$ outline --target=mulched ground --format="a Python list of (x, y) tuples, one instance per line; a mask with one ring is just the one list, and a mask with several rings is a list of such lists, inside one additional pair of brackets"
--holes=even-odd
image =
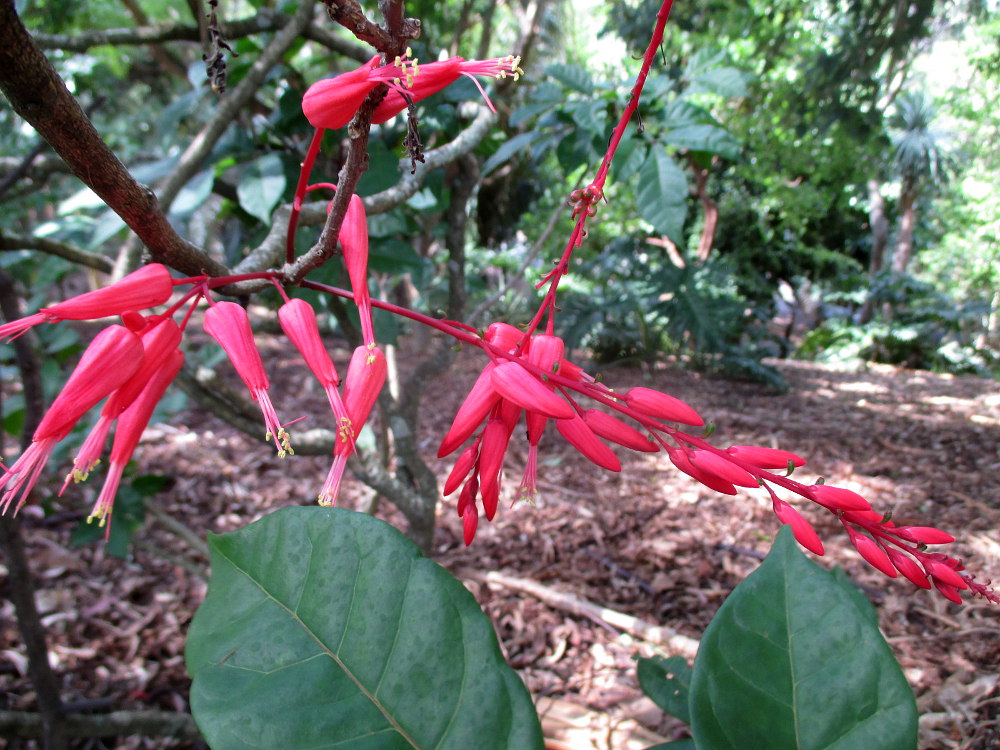
[[(792, 388), (786, 393), (685, 371), (616, 368), (603, 373), (617, 388), (650, 384), (686, 400), (718, 425), (713, 442), (782, 446), (810, 459), (802, 473), (862, 492), (878, 508), (894, 508), (896, 521), (936, 525), (959, 533), (954, 552), (987, 576), (1000, 574), (1000, 395), (997, 382), (872, 366), (859, 372), (806, 363), (778, 364)], [(697, 638), (729, 591), (758, 565), (777, 526), (768, 505), (758, 494), (722, 497), (678, 473), (661, 455), (622, 455), (621, 474), (602, 472), (547, 433), (543, 446), (538, 507), (504, 504), (494, 524), (482, 524), (473, 547), (464, 548), (452, 498), (440, 504), (434, 559), (453, 571), (499, 571)], [(131, 559), (112, 559), (99, 544), (74, 550), (67, 545), (72, 530), (89, 508), (78, 492), (46, 518), (29, 507), (22, 513), (29, 550), (40, 581), (38, 601), (51, 637), (52, 657), (68, 701), (90, 700), (107, 709), (185, 709), (188, 684), (183, 662), (184, 633), (205, 591), (203, 558), (154, 518), (138, 534)], [(467, 584), (493, 620), (510, 663), (518, 669), (539, 704), (552, 749), (639, 748), (682, 736), (683, 727), (660, 712), (638, 691), (633, 658), (654, 652), (648, 643), (503, 587), (469, 580)], [(816, 524), (828, 550), (823, 565), (841, 564), (876, 604), (885, 632), (919, 700), (922, 750), (1000, 748), (1000, 608), (975, 600), (960, 608), (939, 597), (887, 579), (861, 562), (831, 520)], [(148, 432), (139, 454), (139, 471), (173, 475), (171, 489), (155, 497), (156, 505), (200, 534), (233, 530), (282, 505), (311, 502), (328, 469), (328, 459), (300, 457), (280, 462), (268, 448), (202, 413), (188, 412)], [(9, 602), (0, 603), (0, 709), (30, 710), (34, 703)], [(467, 352), (425, 402), (422, 427), (428, 457), (482, 363)], [(281, 361), (272, 390), (288, 405), (280, 413), (323, 408), (324, 399), (295, 363)], [(80, 747), (195, 748), (198, 744), (134, 738), (128, 740), (80, 743)], [(341, 504), (358, 509), (372, 504), (371, 490), (348, 480)], [(515, 490), (527, 451), (515, 444), (507, 456), (507, 491)], [(398, 523), (399, 516), (385, 500), (377, 502), (378, 515)], [(433, 460), (443, 479), (451, 464)], [(7, 587), (6, 570), (0, 568), (0, 594)], [(32, 743), (11, 740), (9, 748), (35, 747)]]

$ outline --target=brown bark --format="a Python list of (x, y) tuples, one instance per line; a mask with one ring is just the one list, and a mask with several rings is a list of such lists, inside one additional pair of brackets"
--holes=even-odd
[(176, 234), (159, 207), (156, 197), (149, 188), (137, 182), (104, 142), (52, 66), (34, 43), (17, 14), (13, 0), (0, 0), (0, 87), (17, 113), (33, 126), (65, 161), (73, 172), (111, 207), (142, 240), (155, 259), (190, 275), (224, 275), (228, 270)]
[(913, 254), (913, 238), (916, 221), (917, 207), (916, 209), (917, 191), (912, 179), (905, 179), (900, 199), (900, 221), (897, 241), (892, 260), (892, 271), (899, 273), (906, 273)]
[(880, 180), (874, 178), (868, 181), (867, 186), (869, 197), (869, 220), (872, 232), (872, 245), (868, 271), (869, 281), (869, 295), (860, 311), (860, 320), (862, 324), (870, 322), (874, 314), (874, 302), (871, 296), (871, 283), (884, 266), (886, 249), (888, 245), (889, 225), (885, 212), (884, 200), (880, 192), (881, 184)]
[(704, 223), (698, 245), (697, 256), (699, 263), (703, 263), (707, 261), (714, 243), (714, 236), (718, 221), (719, 213), (718, 206), (708, 193), (707, 186), (709, 174), (709, 170), (700, 166), (695, 159), (689, 152), (688, 157), (695, 179), (695, 192), (701, 203), (704, 216)]

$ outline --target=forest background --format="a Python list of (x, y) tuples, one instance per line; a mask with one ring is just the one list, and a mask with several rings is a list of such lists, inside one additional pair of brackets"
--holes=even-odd
[[(1000, 349), (1000, 18), (995, 3), (895, 2), (812, 3), (774, 2), (678, 4), (640, 111), (641, 127), (630, 131), (611, 173), (607, 203), (581, 249), (561, 300), (561, 335), (602, 367), (665, 362), (783, 389), (789, 376), (776, 359), (791, 358), (855, 365), (865, 361), (996, 378)], [(659, 3), (492, 2), (409, 2), (406, 13), (423, 21), (413, 56), (522, 54), (525, 79), (496, 86), (497, 119), (486, 122), (472, 83), (461, 81), (421, 107), (428, 164), (399, 171), (404, 126), (392, 122), (374, 131), (359, 193), (370, 198), (371, 264), (377, 297), (477, 325), (531, 314), (534, 281), (547, 269), (568, 214), (565, 195), (592, 175), (635, 73)], [(299, 4), (229, 3), (216, 9), (234, 56), (212, 43), (199, 3), (86, 1), (18, 3), (19, 14), (108, 143), (139, 180), (154, 187), (173, 227), (223, 266), (235, 268), (283, 235), (300, 162), (311, 134), (299, 104), (308, 84), (369, 59), (368, 50)], [(69, 174), (64, 164), (4, 102), (0, 109), (0, 260), (6, 297), (31, 310), (86, 287), (80, 269), (119, 275), (135, 265), (143, 250), (119, 216)], [(425, 332), (377, 311), (377, 332), (403, 355), (396, 385), (382, 402), (384, 418), (362, 447), (357, 476), (398, 507), (413, 538), (426, 548), (432, 545), (437, 490), (411, 426), (453, 357), (449, 343), (431, 345)], [(251, 408), (216, 378), (222, 352), (207, 346), (192, 352), (184, 389), (161, 407), (163, 417), (197, 403), (239, 429), (256, 434)], [(37, 331), (46, 403), (88, 334), (69, 327), (43, 327)], [(4, 398), (3, 430), (16, 441), (32, 413), (24, 393)], [(316, 296), (342, 337), (357, 336), (349, 309)], [(335, 175), (346, 155), (331, 137), (316, 172)], [(122, 513), (114, 531), (122, 552), (139, 525)], [(341, 266), (330, 263), (309, 278), (342, 286)], [(328, 451), (321, 434), (296, 447), (304, 454)], [(304, 212), (303, 227), (322, 223), (324, 203)], [(213, 89), (202, 58), (217, 53)], [(280, 44), (281, 29), (298, 29)]]

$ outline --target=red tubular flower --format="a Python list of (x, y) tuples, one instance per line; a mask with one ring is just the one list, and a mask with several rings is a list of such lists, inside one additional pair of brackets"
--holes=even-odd
[(491, 376), (491, 385), (504, 398), (526, 410), (537, 412), (547, 417), (562, 419), (571, 418), (575, 413), (570, 404), (551, 391), (518, 363), (513, 361), (506, 361), (497, 365)]
[(493, 388), (491, 375), (497, 364), (491, 362), (483, 369), (472, 388), (460, 407), (447, 434), (442, 441), (437, 453), (438, 457), (444, 457), (450, 454), (461, 445), (473, 434), (501, 398), (499, 393)]
[(344, 402), (348, 415), (349, 423), (340, 425), (335, 443), (333, 463), (318, 497), (320, 505), (333, 505), (336, 501), (348, 458), (354, 450), (356, 436), (360, 433), (384, 384), (387, 372), (387, 362), (381, 350), (376, 347), (363, 345), (356, 348), (349, 364), (345, 385)]
[(955, 538), (951, 535), (939, 529), (932, 527), (908, 526), (894, 527), (893, 533), (900, 538), (914, 543), (923, 544), (942, 544), (954, 542)]
[(925, 571), (934, 579), (935, 585), (942, 583), (959, 590), (968, 588), (968, 584), (964, 578), (951, 566), (947, 562), (943, 562), (937, 559), (925, 558), (922, 561)]
[(889, 577), (894, 578), (898, 576), (898, 572), (883, 547), (870, 537), (858, 532), (849, 525), (845, 524), (851, 542), (864, 559), (870, 564)]
[(85, 351), (80, 361), (33, 434), (33, 442), (0, 479), (0, 490), (4, 490), (0, 502), (0, 512), (6, 512), (16, 501), (15, 512), (20, 509), (38, 478), (55, 445), (69, 434), (79, 419), (101, 400), (128, 380), (143, 363), (143, 348), (138, 336), (123, 326), (113, 325), (100, 332)]
[[(525, 415), (529, 448), (528, 457), (525, 466), (525, 471), (519, 486), (517, 498), (533, 504), (537, 495), (538, 447), (549, 417), (534, 411), (528, 411)], [(556, 336), (541, 333), (530, 340), (527, 358), (529, 362), (545, 372), (555, 372), (559, 369), (565, 350), (564, 342)], [(546, 388), (550, 391), (554, 391), (554, 385), (547, 383)], [(513, 429), (513, 420), (507, 420), (509, 429)], [(504, 402), (509, 411), (509, 402)], [(521, 412), (518, 406), (517, 413)]]
[(237, 372), (260, 407), (266, 428), (265, 439), (274, 441), (280, 458), (293, 453), (288, 434), (281, 425), (268, 395), (269, 381), (254, 341), (248, 315), (240, 305), (230, 302), (214, 303), (206, 312), (204, 319), (204, 329), (225, 351)]
[(807, 462), (795, 454), (788, 451), (777, 449), (755, 446), (733, 445), (726, 450), (729, 454), (761, 469), (786, 469), (790, 460), (794, 467), (804, 466)]
[(565, 439), (593, 463), (608, 470), (617, 472), (621, 470), (620, 462), (612, 450), (598, 438), (579, 415), (575, 415), (570, 419), (556, 421), (556, 428)]
[(465, 546), (469, 547), (474, 539), (478, 524), (478, 511), (474, 503), (467, 503), (462, 512), (463, 528), (463, 537)]
[(474, 467), (478, 456), (478, 444), (473, 444), (466, 448), (460, 455), (444, 484), (443, 495), (451, 495), (465, 480)]
[(512, 56), (476, 61), (468, 61), (461, 57), (453, 57), (443, 61), (423, 64), (414, 68), (412, 81), (405, 87), (392, 88), (376, 109), (372, 119), (375, 124), (383, 123), (405, 110), (410, 102), (417, 102), (441, 90), (465, 75), (475, 82), (491, 110), (496, 111), (475, 76), (490, 76), (498, 79), (511, 75), (516, 81), (523, 72), (519, 67), (520, 58)]
[(592, 409), (584, 411), (583, 418), (589, 428), (596, 434), (601, 437), (633, 450), (645, 452), (655, 452), (659, 451), (659, 446), (648, 434), (644, 434), (615, 417), (597, 409)]
[(156, 372), (163, 367), (164, 360), (179, 346), (182, 337), (181, 330), (172, 319), (159, 319), (139, 335), (143, 346), (143, 363), (124, 384), (113, 392), (103, 406), (99, 419), (80, 448), (71, 471), (67, 476), (60, 493), (64, 492), (70, 481), (80, 482), (86, 480), (89, 473), (99, 461), (112, 426), (119, 417), (136, 399)]
[(510, 433), (505, 422), (500, 417), (493, 417), (488, 422), (483, 434), (479, 460), (479, 471), (480, 491), (483, 501), (484, 512), (488, 520), (492, 521), (497, 509), (499, 497), (499, 483), (503, 460), (509, 441)]
[(668, 455), (672, 463), (683, 472), (694, 478), (706, 486), (723, 494), (736, 496), (737, 492), (733, 484), (701, 470), (692, 463), (687, 451), (680, 449), (669, 449)]
[(694, 409), (680, 399), (652, 389), (641, 387), (635, 387), (624, 393), (623, 397), (628, 406), (645, 415), (673, 422), (694, 426), (703, 426), (704, 422)]
[(98, 517), (101, 526), (110, 521), (114, 499), (124, 470), (130, 459), (156, 407), (167, 388), (176, 376), (184, 362), (184, 354), (176, 349), (159, 361), (159, 367), (146, 382), (145, 386), (119, 418), (111, 453), (109, 471), (101, 492), (89, 517), (88, 522)]
[(356, 194), (352, 194), (339, 236), (354, 296), (355, 303), (358, 308), (364, 343), (370, 346), (375, 346), (370, 295), (367, 282), (369, 240), (366, 214), (362, 199)]
[(873, 510), (867, 500), (857, 493), (847, 489), (825, 485), (813, 485), (809, 488), (811, 492), (810, 496), (816, 503), (835, 511), (868, 511)]
[(695, 450), (690, 457), (692, 464), (701, 470), (734, 485), (750, 488), (755, 488), (759, 486), (758, 479), (748, 472), (727, 460), (723, 456), (707, 450)]
[(44, 322), (55, 322), (65, 320), (88, 320), (119, 315), (127, 311), (147, 309), (165, 303), (171, 295), (173, 286), (169, 271), (163, 265), (155, 263), (145, 266), (106, 287), (79, 295), (56, 305), (42, 309), (36, 314), (0, 326), (0, 340), (15, 337), (34, 325)]
[(349, 417), (338, 390), (339, 378), (337, 371), (321, 339), (315, 312), (304, 299), (291, 299), (278, 309), (278, 318), (282, 329), (298, 350), (309, 368), (323, 387), (338, 425), (345, 425), (345, 420), (349, 423)]
[(909, 556), (891, 547), (887, 547), (885, 551), (893, 565), (900, 573), (916, 586), (925, 589), (931, 589), (931, 583), (927, 576), (918, 564)]
[(820, 556), (824, 554), (824, 546), (813, 528), (791, 505), (775, 498), (773, 502), (773, 509), (776, 516), (782, 524), (790, 525), (796, 540), (802, 547)]
[(302, 104), (303, 111), (310, 124), (317, 128), (338, 129), (348, 124), (371, 90), (385, 80), (392, 80), (383, 75), (384, 71), (377, 66), (380, 57), (376, 55), (359, 68), (315, 83), (306, 90)]

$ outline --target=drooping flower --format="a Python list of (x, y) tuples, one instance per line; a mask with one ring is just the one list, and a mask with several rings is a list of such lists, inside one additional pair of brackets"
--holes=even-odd
[(621, 465), (617, 457), (611, 449), (598, 438), (582, 418), (578, 414), (569, 419), (556, 421), (557, 429), (563, 437), (593, 463), (610, 471), (616, 472), (621, 471)]
[(298, 350), (306, 363), (323, 388), (339, 427), (351, 421), (337, 388), (340, 383), (338, 373), (321, 339), (315, 312), (305, 300), (296, 298), (288, 301), (278, 311), (278, 318), (282, 329)]
[(876, 541), (867, 535), (857, 531), (849, 524), (844, 524), (852, 544), (862, 557), (871, 565), (889, 577), (894, 578), (898, 576), (898, 571), (891, 561), (885, 549)]
[(362, 199), (356, 193), (351, 195), (347, 211), (341, 227), (339, 237), (354, 296), (355, 303), (358, 308), (364, 344), (370, 346), (376, 345), (372, 318), (372, 310), (367, 276), (369, 248), (369, 239), (366, 215)]
[(345, 381), (344, 403), (348, 413), (349, 423), (339, 425), (334, 448), (334, 459), (318, 498), (320, 505), (332, 505), (336, 500), (348, 457), (353, 453), (356, 439), (364, 425), (384, 384), (387, 373), (387, 364), (384, 354), (378, 347), (362, 345), (356, 348), (352, 356)]
[(98, 421), (91, 430), (75, 458), (73, 468), (67, 476), (60, 494), (64, 492), (70, 481), (80, 482), (86, 480), (89, 473), (98, 463), (111, 429), (117, 419), (136, 399), (154, 374), (162, 367), (165, 360), (178, 346), (182, 336), (180, 328), (172, 319), (165, 318), (155, 321), (152, 326), (139, 334), (143, 345), (143, 363), (126, 382), (112, 393), (102, 408)]
[(88, 520), (98, 519), (103, 527), (110, 519), (114, 500), (124, 471), (156, 407), (167, 388), (176, 376), (184, 362), (184, 354), (179, 350), (175, 349), (159, 361), (158, 366), (141, 391), (119, 418), (111, 453), (108, 475)]
[(421, 64), (414, 74), (412, 80), (406, 87), (392, 88), (376, 109), (372, 119), (375, 124), (383, 123), (405, 110), (410, 102), (415, 103), (439, 91), (458, 80), (463, 75), (471, 79), (479, 89), (492, 112), (496, 110), (475, 76), (488, 76), (499, 79), (512, 76), (515, 81), (524, 73), (519, 67), (520, 58), (513, 56), (484, 60), (466, 60), (461, 57), (453, 57), (442, 61)]
[(493, 388), (491, 376), (496, 364), (491, 362), (486, 365), (459, 409), (438, 450), (437, 457), (444, 457), (450, 454), (465, 442), (476, 430), (500, 399), (500, 394)]
[(302, 108), (307, 119), (315, 128), (338, 129), (348, 124), (369, 93), (382, 82), (396, 86), (410, 85), (418, 69), (417, 62), (397, 57), (392, 65), (378, 65), (380, 57), (376, 55), (361, 67), (315, 83), (308, 88), (303, 98)]
[(254, 341), (248, 315), (242, 306), (231, 302), (219, 302), (211, 305), (204, 316), (204, 329), (224, 350), (261, 410), (266, 428), (265, 439), (274, 441), (280, 458), (293, 453), (288, 434), (281, 425), (268, 395), (269, 381)]
[(694, 409), (680, 399), (655, 390), (643, 387), (634, 387), (623, 394), (623, 398), (629, 407), (640, 413), (651, 417), (693, 426), (704, 426), (704, 421)]
[(848, 489), (826, 485), (814, 485), (809, 488), (811, 492), (811, 498), (821, 505), (835, 511), (871, 511), (871, 505), (861, 495)]
[(44, 322), (56, 322), (66, 320), (89, 320), (120, 315), (126, 311), (143, 310), (163, 304), (169, 299), (174, 286), (168, 269), (160, 264), (154, 263), (145, 266), (106, 287), (82, 294), (50, 307), (43, 308), (37, 313), (0, 326), (0, 340), (16, 337), (32, 326)]
[(570, 419), (575, 413), (569, 403), (548, 389), (537, 378), (518, 363), (508, 360), (497, 365), (490, 378), (493, 388), (504, 398), (528, 411), (537, 412), (547, 417), (559, 419)]
[(659, 445), (649, 437), (617, 418), (597, 409), (590, 409), (583, 412), (583, 419), (594, 433), (601, 437), (633, 450), (644, 452), (655, 452), (659, 451)]
[(19, 510), (38, 478), (55, 445), (67, 436), (81, 417), (101, 400), (128, 380), (143, 363), (143, 348), (139, 338), (135, 333), (120, 325), (112, 325), (100, 332), (87, 348), (70, 377), (34, 432), (32, 443), (0, 479), (0, 490), (4, 490), (0, 502), (0, 512), (6, 512), (13, 504)]
[(825, 551), (822, 543), (814, 529), (797, 510), (787, 503), (780, 500), (776, 497), (772, 497), (773, 503), (773, 511), (781, 523), (790, 526), (796, 540), (801, 546), (818, 555), (823, 555)]

